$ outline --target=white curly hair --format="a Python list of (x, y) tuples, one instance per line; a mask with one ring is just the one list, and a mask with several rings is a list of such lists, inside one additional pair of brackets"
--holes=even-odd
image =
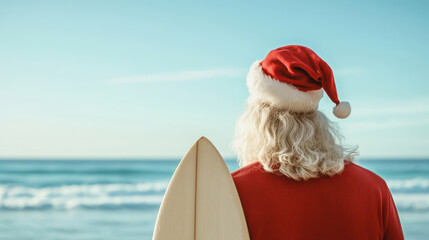
[(322, 176), (332, 176), (341, 172), (347, 162), (353, 162), (357, 153), (357, 147), (345, 147), (341, 145), (342, 137), (336, 125), (332, 122), (321, 112), (317, 110), (312, 112), (304, 113), (300, 113), (282, 109), (260, 101), (249, 98), (247, 107), (237, 123), (233, 144), (232, 145), (237, 154), (240, 166), (244, 166), (254, 162), (259, 161), (267, 172), (279, 172), (284, 175), (295, 180), (305, 180)]

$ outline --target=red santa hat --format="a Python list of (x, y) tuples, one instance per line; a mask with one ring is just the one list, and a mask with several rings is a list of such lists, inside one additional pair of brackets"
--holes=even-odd
[(350, 115), (351, 109), (349, 102), (340, 102), (338, 99), (333, 73), (329, 65), (310, 49), (302, 46), (294, 45), (288, 45), (271, 51), (264, 60), (254, 62), (251, 67), (247, 77), (247, 85), (250, 93), (251, 99), (263, 101), (283, 109), (287, 109), (297, 112), (307, 112), (316, 111), (324, 90), (332, 101), (336, 104), (333, 111), (334, 115), (339, 118), (346, 118)]

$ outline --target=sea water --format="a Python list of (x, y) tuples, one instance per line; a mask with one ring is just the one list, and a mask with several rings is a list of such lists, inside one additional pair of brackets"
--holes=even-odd
[[(42, 239), (46, 240), (71, 239), (77, 240), (94, 239), (112, 240), (151, 239), (158, 210), (168, 183), (180, 160), (22, 160), (2, 160), (0, 164), (0, 240)], [(425, 240), (429, 238), (429, 160), (405, 160), (361, 160), (359, 164), (382, 176), (386, 181), (393, 195), (400, 217), (406, 239), (413, 240)], [(239, 166), (233, 161), (226, 162), (232, 172)]]

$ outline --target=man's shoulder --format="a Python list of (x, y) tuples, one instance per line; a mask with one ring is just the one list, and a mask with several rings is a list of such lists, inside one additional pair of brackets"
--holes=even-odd
[(232, 172), (231, 175), (233, 179), (242, 177), (256, 173), (260, 173), (263, 172), (263, 168), (261, 164), (260, 163), (256, 161), (240, 168), (237, 170)]
[(344, 171), (340, 174), (346, 177), (347, 177), (357, 181), (358, 184), (361, 184), (373, 187), (382, 190), (387, 190), (387, 185), (385, 181), (382, 177), (375, 173), (355, 163), (351, 162), (350, 162), (345, 165)]

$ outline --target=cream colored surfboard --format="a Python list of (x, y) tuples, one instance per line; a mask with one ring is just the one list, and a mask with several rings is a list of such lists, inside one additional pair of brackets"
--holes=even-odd
[(153, 240), (249, 240), (248, 230), (239, 197), (229, 171), (223, 159), (212, 143), (206, 137), (201, 137), (190, 149), (181, 161), (174, 174), (165, 194), (158, 216), (154, 232)]

